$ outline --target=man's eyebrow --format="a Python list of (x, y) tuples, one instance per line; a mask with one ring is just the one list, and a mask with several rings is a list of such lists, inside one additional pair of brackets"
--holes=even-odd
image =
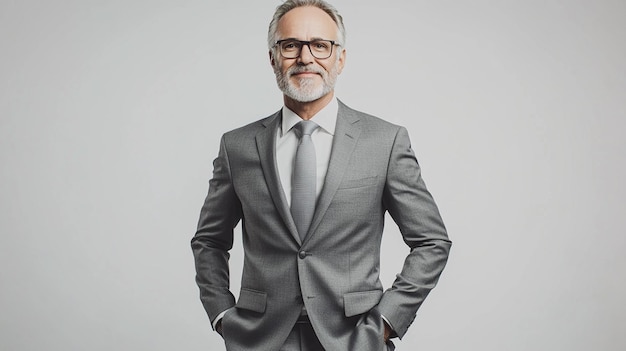
[(295, 41), (299, 41), (299, 39), (291, 37), (289, 38), (285, 38), (277, 40), (277, 42), (280, 41), (290, 41), (294, 40)]
[(287, 38), (280, 39), (277, 41), (292, 41), (290, 40), (299, 41), (310, 41), (323, 40), (327, 40), (336, 41), (336, 40), (321, 38), (323, 37), (314, 37), (309, 40), (302, 40), (297, 38), (291, 37)]
[(330, 39), (319, 37), (314, 37), (310, 39), (310, 41), (323, 40), (331, 41), (335, 41), (337, 40)]

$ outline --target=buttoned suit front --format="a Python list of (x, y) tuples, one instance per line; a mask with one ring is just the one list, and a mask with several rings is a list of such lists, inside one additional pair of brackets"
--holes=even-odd
[[(223, 310), (222, 330), (227, 350), (278, 350), (289, 334), (305, 306), (312, 326), (322, 345), (329, 351), (379, 351), (383, 349), (383, 315), (401, 338), (415, 317), (417, 310), (437, 281), (445, 265), (451, 244), (436, 206), (421, 177), (420, 168), (412, 150), (406, 129), (354, 110), (340, 102), (328, 170), (309, 230), (303, 241), (296, 230), (277, 170), (275, 151), (276, 132), (281, 120), (281, 112), (224, 134), (195, 236), (192, 241), (201, 300), (212, 322)], [(384, 292), (379, 277), (381, 242), (386, 211), (393, 218), (410, 250), (403, 267), (392, 286)], [(241, 286), (237, 301), (229, 288), (228, 253), (233, 244), (234, 227), (242, 220), (242, 239), (244, 258)]]

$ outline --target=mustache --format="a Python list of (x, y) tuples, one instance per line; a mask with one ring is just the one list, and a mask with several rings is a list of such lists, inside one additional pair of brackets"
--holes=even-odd
[(293, 66), (288, 69), (288, 75), (291, 76), (296, 74), (308, 72), (320, 74), (320, 75), (324, 76), (324, 73), (322, 69), (318, 67), (312, 66), (309, 67), (305, 66)]

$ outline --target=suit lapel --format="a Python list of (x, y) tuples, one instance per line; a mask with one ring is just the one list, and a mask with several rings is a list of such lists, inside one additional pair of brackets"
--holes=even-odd
[(256, 139), (261, 165), (267, 185), (275, 206), (285, 224), (296, 241), (301, 245), (301, 240), (294, 222), (292, 218), (288, 204), (280, 180), (277, 168), (276, 155), (275, 151), (276, 137), (275, 133), (281, 120), (281, 110), (262, 123), (266, 128), (256, 135)]
[(328, 208), (342, 180), (357, 141), (361, 132), (361, 127), (360, 120), (355, 111), (350, 109), (339, 101), (339, 107), (335, 132), (329, 164), (323, 188), (318, 199), (311, 226), (304, 242), (310, 241), (311, 234), (315, 232)]

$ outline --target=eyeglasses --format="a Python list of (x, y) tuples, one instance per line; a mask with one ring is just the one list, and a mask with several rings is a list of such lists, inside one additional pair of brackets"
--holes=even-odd
[(281, 54), (284, 58), (291, 59), (298, 58), (301, 54), (302, 47), (305, 45), (309, 47), (310, 52), (312, 56), (318, 59), (324, 59), (329, 58), (332, 54), (332, 50), (335, 45), (340, 46), (340, 44), (336, 44), (335, 41), (318, 39), (310, 41), (304, 41), (293, 39), (286, 39), (282, 40), (278, 40), (275, 45), (278, 46)]

